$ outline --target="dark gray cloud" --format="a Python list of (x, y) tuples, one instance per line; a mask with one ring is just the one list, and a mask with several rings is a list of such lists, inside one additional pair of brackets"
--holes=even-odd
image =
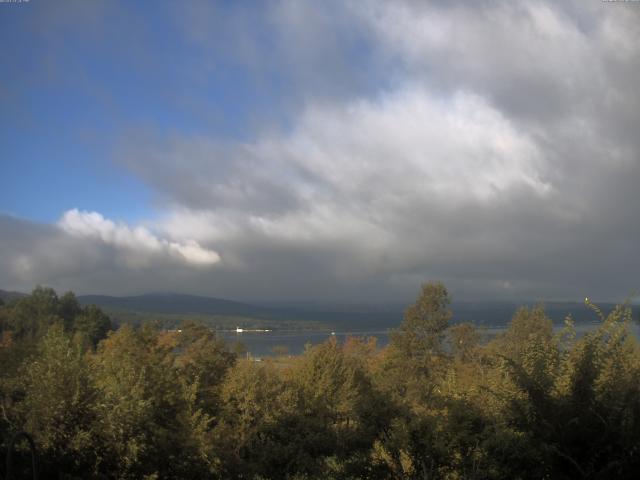
[[(321, 9), (316, 2), (281, 2), (262, 17), (239, 8), (230, 19), (208, 4), (188, 4), (180, 15), (180, 23), (206, 59), (208, 50), (218, 48), (222, 34), (230, 46), (229, 60), (251, 66), (257, 78), (271, 68), (285, 69), (292, 100), (285, 127), (258, 128), (244, 141), (183, 134), (126, 138), (117, 159), (156, 191), (164, 213), (147, 228), (167, 244), (190, 245), (219, 254), (221, 260), (203, 269), (171, 258), (166, 247), (147, 257), (143, 265), (127, 264), (126, 244), (3, 218), (3, 283), (16, 288), (35, 279), (95, 291), (172, 289), (239, 298), (408, 299), (425, 279), (442, 279), (459, 298), (582, 298), (621, 299), (640, 286), (636, 273), (640, 267), (640, 228), (637, 218), (640, 171), (640, 95), (635, 81), (640, 75), (640, 8), (597, 2), (352, 2)], [(372, 82), (363, 80), (370, 68)]]

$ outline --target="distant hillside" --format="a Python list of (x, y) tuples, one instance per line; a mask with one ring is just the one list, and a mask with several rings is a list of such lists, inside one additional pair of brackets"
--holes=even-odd
[[(469, 322), (489, 326), (502, 326), (508, 324), (518, 308), (524, 306), (531, 307), (536, 306), (537, 302), (524, 302), (520, 303), (506, 302), (454, 302), (452, 309), (454, 313), (454, 320), (458, 322)], [(556, 324), (562, 323), (569, 314), (576, 323), (597, 322), (598, 318), (594, 311), (582, 302), (547, 302), (543, 304), (547, 316)], [(604, 303), (599, 303), (598, 306), (606, 316), (614, 308), (616, 304)], [(638, 307), (634, 305), (634, 319), (638, 314)]]
[[(343, 330), (367, 330), (395, 328), (402, 322), (404, 308), (392, 303), (386, 308), (379, 305), (351, 307), (347, 305), (331, 304), (274, 303), (258, 305), (216, 298), (181, 294), (147, 294), (138, 296), (120, 297), (97, 295), (78, 296), (82, 304), (96, 304), (124, 322), (140, 319), (158, 318), (173, 324), (183, 318), (199, 319), (226, 328), (230, 325), (278, 326), (282, 328), (314, 328), (321, 326)], [(488, 326), (505, 326), (521, 304), (508, 302), (454, 302), (451, 307), (454, 314), (453, 322), (468, 322)], [(595, 313), (582, 303), (572, 302), (553, 302), (545, 304), (547, 315), (556, 323), (562, 323), (569, 313), (577, 323), (598, 321)], [(599, 304), (605, 315), (613, 308), (614, 304)], [(533, 301), (523, 305), (534, 306)], [(637, 306), (634, 315), (638, 318)]]
[(286, 330), (331, 329), (331, 324), (289, 310), (260, 306), (223, 299), (182, 294), (145, 294), (137, 296), (120, 297), (100, 295), (86, 295), (77, 297), (82, 305), (95, 304), (102, 308), (118, 323), (128, 323), (139, 324), (149, 321), (158, 321), (167, 328), (175, 328), (185, 320), (194, 320), (218, 329), (235, 329), (237, 325), (246, 328), (272, 328)]
[(215, 298), (181, 294), (143, 294), (145, 295), (120, 297), (101, 295), (82, 295), (77, 297), (82, 305), (93, 304), (106, 308), (113, 308), (125, 310), (131, 310), (139, 312), (169, 314), (193, 314), (267, 317), (271, 313), (270, 309), (233, 301)]
[(211, 323), (228, 325), (237, 319), (240, 326), (248, 326), (252, 321), (256, 325), (278, 325), (282, 328), (300, 327), (307, 328), (322, 326), (326, 328), (342, 327), (353, 329), (389, 328), (397, 326), (403, 317), (400, 311), (387, 312), (345, 311), (335, 311), (329, 305), (325, 311), (317, 308), (308, 310), (300, 306), (262, 306), (216, 298), (181, 294), (147, 294), (136, 296), (120, 297), (100, 295), (84, 295), (77, 297), (82, 305), (95, 304), (109, 312), (114, 318), (127, 322), (133, 319), (151, 319), (156, 318), (173, 323), (180, 318), (189, 318), (201, 320), (214, 316)]
[[(371, 322), (375, 325), (396, 326), (402, 321), (404, 310), (409, 306), (396, 303), (367, 305), (363, 304), (328, 304), (292, 302), (270, 302), (263, 305), (273, 308), (277, 307), (288, 312), (295, 312), (309, 318), (329, 320), (347, 318), (355, 325), (361, 325), (366, 328), (367, 323)], [(480, 325), (491, 326), (504, 326), (510, 322), (514, 314), (521, 306), (534, 307), (537, 302), (526, 302), (484, 301), (476, 302), (454, 301), (450, 307), (453, 313), (453, 323), (459, 323), (468, 322)], [(569, 314), (577, 323), (597, 321), (597, 315), (583, 303), (577, 302), (548, 302), (543, 304), (547, 315), (556, 323), (562, 323)], [(607, 315), (616, 305), (608, 303), (604, 304), (598, 303), (599, 308)], [(639, 312), (639, 306), (633, 306), (636, 319)]]
[(0, 290), (0, 299), (5, 302), (25, 297), (27, 296), (27, 294), (19, 292), (11, 291)]

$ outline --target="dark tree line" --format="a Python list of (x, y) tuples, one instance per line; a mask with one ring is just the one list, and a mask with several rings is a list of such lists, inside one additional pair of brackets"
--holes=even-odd
[[(240, 358), (209, 329), (194, 323), (183, 324), (182, 331), (167, 332), (151, 325), (112, 329), (108, 317), (96, 307), (81, 307), (71, 292), (59, 297), (52, 289), (38, 288), (28, 297), (0, 305), (0, 451), (4, 457), (11, 434), (22, 430), (32, 434), (39, 453), (41, 478), (90, 479), (317, 479), (635, 479), (640, 471), (640, 347), (629, 331), (631, 311), (621, 306), (605, 317), (593, 306), (602, 323), (590, 333), (578, 339), (570, 319), (557, 334), (542, 308), (517, 310), (507, 331), (487, 343), (471, 324), (450, 325), (449, 296), (443, 284), (425, 284), (416, 303), (407, 309), (403, 324), (393, 333), (389, 347), (376, 348), (375, 339), (351, 338), (339, 345), (334, 339), (310, 348), (300, 357), (275, 357), (259, 363)], [(17, 451), (17, 458), (27, 465), (27, 451)]]

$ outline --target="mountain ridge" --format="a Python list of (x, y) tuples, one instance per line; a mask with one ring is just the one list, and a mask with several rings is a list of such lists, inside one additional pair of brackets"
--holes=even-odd
[[(394, 306), (387, 309), (373, 304), (368, 310), (366, 304), (356, 308), (350, 308), (344, 304), (317, 303), (305, 305), (301, 302), (272, 302), (260, 304), (234, 301), (212, 297), (172, 293), (164, 293), (121, 297), (101, 295), (82, 295), (77, 297), (82, 304), (93, 303), (101, 307), (109, 309), (117, 308), (153, 314), (180, 314), (221, 315), (256, 318), (266, 320), (310, 321), (361, 328), (381, 327), (390, 328), (398, 326), (402, 320), (405, 307)], [(499, 326), (508, 324), (517, 309), (522, 306), (532, 307), (539, 304), (543, 305), (548, 316), (556, 323), (561, 323), (569, 314), (577, 322), (594, 322), (598, 320), (597, 315), (584, 303), (566, 301), (562, 302), (519, 302), (505, 301), (467, 302), (452, 302), (453, 322), (468, 322), (488, 326)], [(605, 314), (616, 306), (612, 303), (600, 303), (599, 306)], [(638, 307), (634, 306), (634, 315), (638, 315)]]
[(21, 292), (13, 291), (9, 291), (0, 289), (0, 300), (6, 301), (4, 302), (10, 301), (28, 296), (29, 295)]
[[(95, 304), (115, 317), (127, 318), (127, 314), (136, 313), (145, 318), (151, 318), (155, 315), (190, 318), (224, 317), (231, 322), (234, 318), (246, 320), (255, 319), (261, 322), (320, 323), (333, 327), (350, 329), (395, 328), (401, 323), (406, 305), (402, 306), (397, 302), (385, 304), (309, 302), (245, 302), (205, 296), (169, 292), (165, 293), (148, 293), (129, 296), (95, 295), (77, 295), (78, 301), (83, 305)], [(597, 315), (584, 303), (566, 301), (558, 302), (471, 301), (454, 301), (451, 306), (454, 323), (468, 322), (486, 326), (503, 326), (509, 323), (517, 309), (522, 306), (543, 305), (548, 316), (556, 323), (561, 323), (569, 314), (578, 323), (598, 321)], [(0, 298), (6, 302), (25, 297), (25, 293), (0, 290)], [(605, 314), (614, 307), (614, 303), (598, 303)], [(633, 306), (634, 318), (638, 319), (639, 307)]]

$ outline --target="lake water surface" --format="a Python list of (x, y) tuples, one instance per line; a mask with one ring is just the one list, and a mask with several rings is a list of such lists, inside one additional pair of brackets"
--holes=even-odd
[[(341, 344), (348, 336), (367, 337), (376, 337), (378, 347), (382, 347), (388, 344), (391, 329), (386, 330), (356, 331), (336, 331), (334, 335), (329, 330), (315, 331), (282, 331), (260, 332), (219, 332), (220, 336), (230, 343), (238, 341), (245, 345), (249, 354), (255, 357), (263, 357), (273, 355), (275, 347), (285, 347), (290, 355), (298, 355), (303, 353), (306, 344), (317, 345), (334, 336)], [(507, 327), (478, 327), (485, 341), (505, 331)], [(599, 324), (578, 324), (574, 326), (578, 337), (598, 327)], [(637, 339), (640, 339), (640, 325), (633, 323), (630, 329)], [(564, 327), (557, 324), (554, 329), (558, 330)]]

